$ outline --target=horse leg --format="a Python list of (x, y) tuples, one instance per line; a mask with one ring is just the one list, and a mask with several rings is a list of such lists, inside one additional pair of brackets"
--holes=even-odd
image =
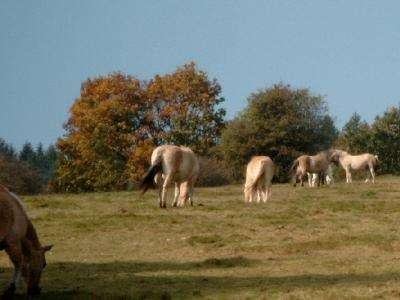
[(270, 184), (267, 189), (267, 200), (270, 199), (271, 199), (272, 193), (272, 191), (271, 184)]
[(373, 166), (371, 166), (370, 169), (370, 171), (372, 179), (372, 182), (374, 185), (375, 181), (375, 174)]
[(23, 259), (22, 249), (21, 244), (20, 242), (15, 242), (8, 245), (6, 246), (5, 250), (8, 255), (14, 266), (14, 271), (12, 281), (9, 286), (5, 291), (2, 296), (6, 299), (14, 294), (20, 283), (22, 275)]
[(183, 206), (185, 205), (188, 198), (188, 182), (182, 182), (180, 185), (180, 195), (178, 203), (178, 206)]
[(174, 198), (172, 206), (175, 207), (177, 206), (179, 196), (180, 192), (180, 187), (179, 189), (180, 183), (176, 182), (175, 183), (175, 191)]
[(251, 186), (249, 189), (249, 201), (247, 202), (251, 203), (252, 202), (254, 198), (255, 190), (254, 186)]
[(320, 179), (318, 173), (314, 173), (313, 176), (312, 183), (312, 187), (315, 187), (316, 185), (319, 186), (319, 183)]
[(162, 175), (161, 173), (157, 173), (154, 178), (154, 180), (156, 184), (156, 187), (157, 185), (159, 190), (158, 193), (158, 197), (160, 208), (162, 204), (162, 179), (163, 181)]
[(351, 183), (351, 174), (349, 169), (347, 168), (345, 169), (346, 175), (346, 183)]
[(189, 188), (188, 192), (189, 202), (192, 207), (193, 205), (193, 201), (194, 185), (194, 180), (190, 180), (189, 183)]
[(309, 187), (312, 187), (313, 183), (312, 180), (313, 182), (313, 175), (314, 174), (307, 172), (308, 180)]
[(264, 195), (263, 202), (265, 203), (269, 200), (271, 191), (271, 184), (270, 182), (266, 182), (265, 184)]
[(257, 195), (257, 203), (261, 203), (260, 202), (263, 196), (262, 193), (262, 186), (260, 182), (258, 182), (256, 187)]
[(166, 175), (165, 179), (162, 186), (161, 198), (160, 205), (161, 208), (166, 208), (166, 199), (168, 186), (169, 186), (172, 180), (172, 176), (170, 175)]

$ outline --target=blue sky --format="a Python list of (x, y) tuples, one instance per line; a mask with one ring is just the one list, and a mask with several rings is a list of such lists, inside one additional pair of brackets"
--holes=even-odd
[(400, 1), (232, 1), (167, 1), (21, 1), (2, 0), (0, 6), (0, 136), (19, 148), (25, 141), (49, 143), (54, 143), (64, 132), (61, 125), (68, 119), (68, 111), (79, 92), (81, 82), (85, 79), (119, 70), (143, 79), (151, 78), (154, 74), (171, 72), (178, 66), (193, 60), (212, 77), (216, 77), (221, 84), (229, 119), (246, 106), (248, 94), (281, 81), (296, 87), (308, 87), (312, 91), (326, 96), (332, 114), (340, 128), (355, 110), (369, 121), (392, 105), (400, 104)]

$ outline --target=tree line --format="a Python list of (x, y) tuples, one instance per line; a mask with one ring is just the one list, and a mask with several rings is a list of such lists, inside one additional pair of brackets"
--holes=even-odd
[(58, 156), (58, 151), (54, 145), (50, 145), (46, 149), (39, 143), (35, 148), (31, 143), (27, 142), (25, 143), (20, 151), (16, 151), (14, 147), (1, 138), (0, 139), (0, 182), (12, 190), (22, 194), (32, 194), (47, 191), (49, 182), (54, 176), (55, 167)]
[[(336, 128), (334, 118), (330, 115), (326, 98), (305, 88), (294, 88), (287, 84), (279, 83), (254, 92), (247, 98), (247, 106), (231, 120), (225, 121), (225, 110), (220, 106), (224, 101), (220, 84), (216, 79), (210, 79), (205, 71), (198, 69), (195, 63), (188, 63), (169, 74), (157, 75), (149, 80), (144, 80), (119, 72), (86, 80), (81, 87), (80, 95), (71, 108), (69, 117), (64, 126), (65, 134), (51, 150), (31, 149), (26, 145), (14, 159), (39, 174), (41, 185), (55, 192), (69, 192), (119, 190), (135, 186), (149, 165), (149, 158), (154, 147), (167, 143), (190, 146), (200, 157), (201, 167), (199, 185), (218, 185), (239, 182), (243, 179), (245, 165), (253, 155), (269, 155), (277, 165), (275, 181), (284, 182), (288, 180), (287, 172), (292, 161), (301, 154), (313, 154), (332, 147), (340, 148), (354, 154), (369, 152), (379, 155), (381, 162), (381, 173), (400, 173), (399, 153), (400, 133), (400, 107), (391, 107), (371, 124), (364, 122), (356, 112), (340, 131)], [(2, 152), (15, 152), (10, 146), (3, 143)]]

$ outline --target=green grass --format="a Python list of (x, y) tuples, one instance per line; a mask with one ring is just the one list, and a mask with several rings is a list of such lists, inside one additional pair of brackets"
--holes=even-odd
[[(136, 192), (94, 193), (71, 195), (49, 195), (24, 197), (29, 214), (38, 230), (42, 242), (56, 245), (48, 256), (48, 264), (42, 280), (43, 299), (278, 299), (347, 299), (400, 298), (400, 177), (381, 176), (374, 185), (357, 181), (350, 185), (339, 183), (332, 187), (313, 188), (294, 188), (288, 185), (273, 185), (273, 199), (265, 204), (244, 204), (241, 186), (195, 189), (195, 207), (171, 208), (164, 210), (158, 208), (155, 190), (143, 196)], [(4, 252), (0, 257), (0, 288), (4, 289), (11, 278), (12, 268)], [(24, 288), (17, 292), (22, 297)]]

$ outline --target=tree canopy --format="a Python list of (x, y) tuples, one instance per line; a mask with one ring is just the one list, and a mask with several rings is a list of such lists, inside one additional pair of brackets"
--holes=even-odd
[(242, 176), (245, 165), (253, 155), (269, 155), (279, 167), (277, 177), (279, 181), (286, 181), (288, 168), (294, 158), (304, 153), (312, 154), (330, 147), (337, 136), (337, 130), (332, 119), (328, 113), (328, 108), (322, 96), (313, 94), (307, 89), (294, 89), (287, 85), (281, 83), (270, 88), (262, 89), (248, 97), (248, 106), (235, 118), (229, 123), (222, 135), (221, 148), (227, 163), (236, 167), (238, 177)]
[(179, 68), (171, 74), (157, 75), (151, 80), (147, 82), (122, 73), (116, 73), (87, 80), (82, 85), (80, 97), (74, 103), (70, 111), (70, 116), (65, 126), (66, 135), (58, 141), (58, 147), (61, 153), (54, 183), (56, 189), (67, 191), (83, 191), (121, 189), (130, 181), (137, 181), (146, 169), (152, 149), (157, 145), (168, 143), (188, 146), (198, 153), (204, 154), (216, 143), (223, 125), (224, 109), (217, 107), (224, 99), (220, 96), (221, 88), (216, 80), (209, 80), (206, 73), (197, 69), (194, 62)]

